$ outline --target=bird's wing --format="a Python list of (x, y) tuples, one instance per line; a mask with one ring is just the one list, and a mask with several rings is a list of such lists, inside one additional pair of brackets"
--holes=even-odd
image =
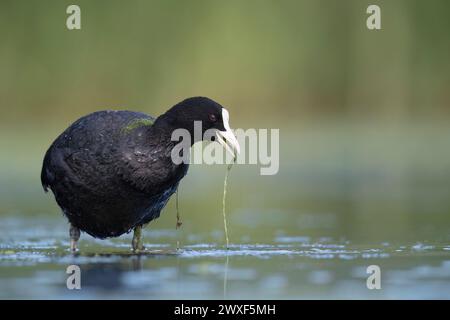
[(81, 118), (74, 123), (59, 136), (48, 150), (45, 156), (41, 175), (41, 179), (44, 189), (51, 188), (53, 184), (69, 180), (74, 183), (93, 192), (109, 192), (113, 181), (117, 179), (121, 158), (119, 147), (124, 135), (123, 130), (134, 130), (137, 126), (133, 121), (137, 118), (154, 119), (144, 114), (126, 111), (99, 111)]
[(168, 187), (170, 187), (177, 175), (179, 170), (179, 166), (175, 166), (171, 160), (170, 154), (171, 150), (169, 145), (155, 143), (158, 141), (152, 141), (152, 143), (145, 145), (130, 146), (122, 151), (121, 165), (119, 167), (119, 173), (124, 182), (128, 183), (134, 188), (140, 191), (150, 194), (157, 194), (164, 191)]

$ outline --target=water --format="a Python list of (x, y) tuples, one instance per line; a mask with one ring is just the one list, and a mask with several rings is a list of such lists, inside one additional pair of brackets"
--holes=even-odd
[[(326, 127), (320, 130), (310, 129), (288, 135), (284, 130), (281, 135), (280, 173), (275, 176), (263, 177), (256, 166), (235, 165), (228, 181), (226, 205), (230, 246), (227, 251), (223, 226), (222, 205), (224, 166), (192, 166), (180, 185), (178, 201), (184, 224), (176, 231), (176, 198), (171, 199), (158, 220), (150, 224), (143, 232), (146, 251), (140, 255), (133, 255), (130, 250), (131, 234), (109, 240), (97, 240), (85, 234), (81, 236), (79, 253), (72, 255), (69, 251), (68, 225), (55, 203), (52, 195), (43, 193), (39, 180), (41, 157), (47, 146), (41, 141), (49, 141), (36, 129), (37, 144), (17, 138), (20, 143), (8, 145), (9, 156), (0, 158), (0, 298), (71, 299), (105, 298), (118, 299), (240, 299), (256, 298), (267, 299), (383, 299), (450, 298), (450, 150), (448, 129), (407, 128), (399, 131), (361, 129), (353, 130)], [(66, 285), (66, 268), (73, 263), (81, 267), (81, 290), (67, 290)], [(381, 267), (381, 290), (368, 290), (366, 286), (367, 268), (370, 264)]]
[[(450, 246), (436, 243), (405, 243), (399, 244), (381, 243), (377, 245), (364, 246), (328, 238), (317, 238), (276, 236), (268, 243), (248, 243), (232, 244), (227, 251), (223, 243), (213, 242), (210, 234), (197, 235), (194, 242), (183, 238), (180, 250), (176, 250), (177, 231), (170, 229), (144, 232), (146, 250), (143, 254), (133, 255), (130, 249), (131, 234), (113, 240), (99, 240), (83, 235), (78, 254), (70, 254), (68, 247), (67, 226), (62, 219), (34, 219), (2, 218), (0, 222), (0, 298), (32, 298), (37, 299), (52, 298), (73, 299), (77, 298), (198, 299), (237, 299), (241, 298), (288, 299), (331, 298), (335, 299), (384, 298), (450, 298)], [(368, 290), (366, 286), (366, 267), (374, 264), (380, 266), (382, 271), (382, 290)], [(82, 290), (71, 290), (66, 289), (66, 268), (73, 263), (81, 268)]]

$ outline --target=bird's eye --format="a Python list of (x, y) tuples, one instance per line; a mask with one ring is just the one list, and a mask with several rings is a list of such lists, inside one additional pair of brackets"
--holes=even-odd
[(215, 114), (209, 114), (209, 120), (212, 122), (216, 122), (217, 120), (217, 118)]

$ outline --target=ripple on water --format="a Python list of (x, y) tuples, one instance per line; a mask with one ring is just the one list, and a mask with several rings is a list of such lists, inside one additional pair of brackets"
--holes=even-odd
[(422, 243), (418, 243), (414, 245), (410, 248), (413, 250), (418, 251), (422, 251), (434, 249), (435, 247), (431, 245), (427, 245)]
[(310, 237), (298, 236), (278, 236), (275, 238), (275, 242), (280, 243), (309, 243), (310, 241)]
[[(263, 259), (279, 256), (292, 257), (296, 256), (314, 259), (331, 259), (350, 260), (358, 258), (368, 259), (375, 258), (388, 258), (390, 253), (378, 248), (354, 249), (346, 245), (327, 243), (315, 243), (311, 244), (299, 243), (267, 244), (233, 244), (227, 249), (215, 243), (202, 243), (183, 246), (179, 251), (171, 250), (171, 244), (164, 243), (162, 244), (146, 244), (146, 251), (140, 255), (176, 255), (182, 258), (196, 258), (211, 257), (216, 258), (233, 256), (252, 257)], [(73, 256), (67, 248), (68, 243), (51, 240), (41, 241), (24, 241), (14, 245), (10, 244), (0, 249), (1, 264), (5, 261), (32, 261), (39, 263), (51, 260), (56, 263), (66, 263), (76, 261), (80, 263), (112, 261), (133, 255), (129, 249), (129, 243), (108, 240), (96, 246), (98, 240), (85, 241), (77, 255)]]
[(238, 256), (250, 256), (264, 258), (276, 255), (284, 255), (286, 256), (291, 255), (298, 254), (298, 252), (293, 250), (277, 249), (268, 249), (264, 250), (259, 248), (257, 249), (250, 249), (247, 248), (243, 249), (218, 249), (194, 250), (186, 249), (188, 250), (182, 250), (181, 256), (186, 258), (209, 257), (215, 257)]
[[(188, 244), (182, 246), (180, 251), (168, 253), (175, 245), (174, 239), (180, 235), (176, 231), (167, 229), (157, 230), (144, 231), (144, 237), (152, 240), (145, 244), (147, 251), (142, 255), (163, 255), (171, 256), (175, 254), (181, 258), (217, 258), (230, 256), (251, 257), (266, 259), (273, 257), (302, 257), (312, 259), (334, 259), (343, 260), (387, 258), (393, 255), (419, 255), (432, 250), (444, 252), (450, 251), (450, 247), (446, 245), (440, 247), (422, 243), (411, 244), (396, 247), (386, 242), (374, 247), (367, 246), (362, 248), (346, 241), (340, 241), (327, 237), (313, 239), (309, 237), (293, 235), (276, 234), (271, 243), (252, 243), (250, 238), (243, 244), (231, 244), (228, 249), (224, 248), (222, 243), (223, 233), (216, 231), (198, 235), (190, 235), (184, 239)], [(44, 263), (67, 263), (77, 259), (78, 263), (97, 262), (111, 262), (131, 256), (130, 249), (131, 233), (117, 239), (100, 240), (89, 237), (84, 237), (80, 244), (82, 248), (77, 257), (72, 256), (68, 250), (67, 225), (64, 221), (53, 219), (44, 220), (40, 219), (38, 224), (34, 219), (23, 219), (3, 218), (0, 224), (0, 265), (18, 265)], [(208, 242), (203, 239), (213, 240)]]

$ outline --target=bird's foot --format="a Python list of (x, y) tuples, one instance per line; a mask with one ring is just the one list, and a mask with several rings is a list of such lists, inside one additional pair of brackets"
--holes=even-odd
[(77, 250), (77, 243), (80, 237), (80, 230), (76, 227), (72, 225), (71, 224), (69, 232), (70, 238), (70, 249), (72, 252), (76, 252)]
[(132, 249), (134, 253), (139, 253), (143, 251), (145, 249), (143, 245), (142, 236), (142, 226), (138, 226), (134, 228), (134, 232), (132, 242)]
[(77, 245), (77, 241), (73, 240), (71, 240), (70, 243), (70, 250), (71, 252), (75, 252), (78, 251)]

